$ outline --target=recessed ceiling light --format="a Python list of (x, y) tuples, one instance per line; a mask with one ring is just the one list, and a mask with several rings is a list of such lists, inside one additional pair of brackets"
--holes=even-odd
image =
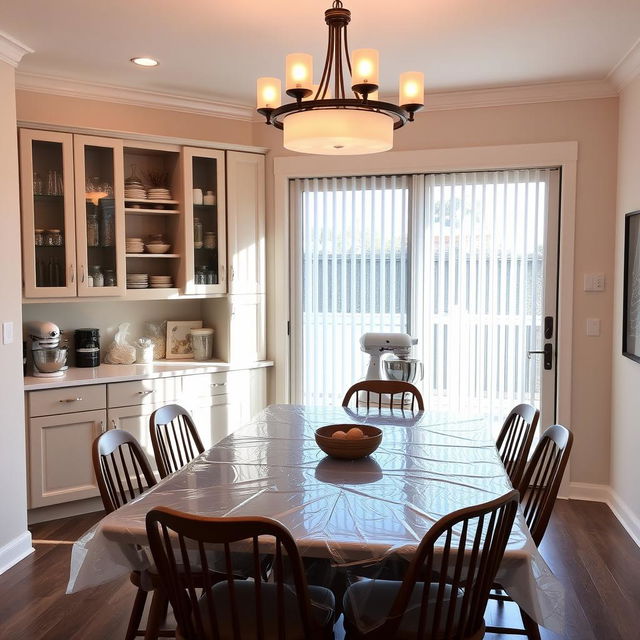
[(157, 60), (149, 57), (134, 57), (130, 59), (131, 62), (140, 66), (147, 67), (156, 67), (159, 63)]

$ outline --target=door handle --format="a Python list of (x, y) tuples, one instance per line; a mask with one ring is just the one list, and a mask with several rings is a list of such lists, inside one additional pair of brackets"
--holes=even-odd
[(544, 370), (552, 370), (553, 351), (553, 347), (551, 343), (546, 343), (542, 350), (529, 350), (527, 353), (528, 358), (530, 359), (532, 355), (542, 354), (544, 357)]

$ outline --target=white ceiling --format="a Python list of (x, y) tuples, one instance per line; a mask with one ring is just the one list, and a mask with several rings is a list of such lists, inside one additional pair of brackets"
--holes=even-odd
[[(19, 71), (103, 84), (253, 105), (256, 77), (266, 75), (283, 76), (285, 54), (302, 50), (314, 54), (316, 82), (322, 68), (327, 37), (323, 14), (331, 0), (274, 0), (265, 3), (252, 0), (108, 0), (101, 2), (82, 0), (0, 0), (0, 29), (35, 50), (21, 61)], [(402, 70), (424, 70), (427, 91), (445, 91), (577, 80), (602, 80), (630, 52), (640, 36), (640, 0), (407, 0), (392, 2), (380, 0), (345, 0), (344, 5), (352, 11), (349, 39), (350, 48), (369, 47), (380, 49), (382, 94), (395, 95), (398, 76)], [(149, 55), (161, 60), (159, 68), (141, 69), (128, 62), (135, 55)]]

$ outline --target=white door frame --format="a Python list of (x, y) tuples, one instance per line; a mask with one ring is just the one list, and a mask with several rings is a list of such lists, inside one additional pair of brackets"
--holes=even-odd
[[(560, 424), (571, 425), (571, 379), (574, 275), (574, 255), (576, 180), (578, 152), (578, 143), (574, 141), (564, 142), (392, 152), (377, 155), (350, 157), (320, 156), (287, 156), (274, 159), (275, 253), (274, 290), (270, 301), (274, 309), (274, 341), (271, 352), (275, 361), (273, 386), (276, 402), (287, 403), (290, 398), (290, 378), (291, 356), (287, 324), (290, 319), (290, 254), (289, 179), (296, 178), (333, 177), (337, 176), (427, 173), (506, 169), (521, 169), (559, 167), (563, 170), (560, 200), (560, 258), (558, 268), (558, 289), (556, 418)], [(571, 477), (568, 471), (564, 478)]]

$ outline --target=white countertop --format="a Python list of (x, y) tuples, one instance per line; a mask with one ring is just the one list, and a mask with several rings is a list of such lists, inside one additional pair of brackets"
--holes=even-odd
[(160, 360), (149, 364), (118, 365), (106, 364), (91, 368), (83, 368), (71, 367), (66, 371), (64, 376), (56, 378), (47, 378), (28, 376), (24, 378), (24, 391), (29, 391), (87, 385), (104, 383), (108, 383), (206, 373), (212, 373), (268, 367), (273, 366), (274, 362), (267, 360), (232, 364), (220, 361), (197, 362), (192, 360), (184, 361), (169, 360), (165, 361)]

